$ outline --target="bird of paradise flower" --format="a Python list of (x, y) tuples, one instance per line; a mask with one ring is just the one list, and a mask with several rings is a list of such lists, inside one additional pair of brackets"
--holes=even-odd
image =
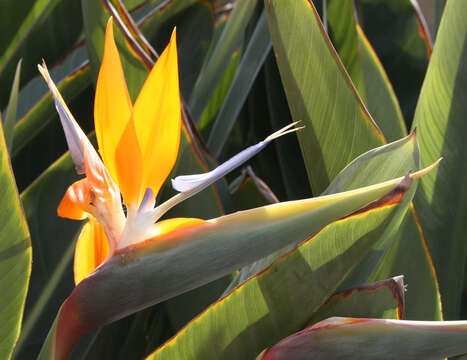
[[(175, 30), (168, 45), (149, 74), (134, 104), (130, 100), (119, 55), (113, 38), (113, 22), (111, 17), (107, 24), (103, 58), (97, 82), (94, 109), (95, 128), (100, 157), (73, 117), (53, 82), (45, 64), (38, 66), (50, 89), (64, 130), (71, 157), (78, 173), (86, 176), (70, 186), (58, 207), (58, 216), (82, 220), (87, 219), (76, 245), (74, 267), (76, 287), (62, 305), (41, 351), (41, 358), (66, 359), (81, 336), (92, 329), (216, 279), (290, 244), (297, 244), (329, 223), (360, 209), (396, 187), (396, 191), (376, 206), (396, 205), (413, 180), (431, 170), (436, 164), (409, 175), (351, 191), (308, 199), (281, 203), (228, 215), (207, 221), (195, 218), (176, 218), (160, 221), (161, 217), (174, 206), (201, 191), (255, 155), (276, 138), (299, 129), (294, 122), (270, 135), (263, 141), (246, 149), (213, 170), (203, 174), (179, 176), (172, 180), (172, 187), (179, 193), (156, 207), (156, 196), (175, 165), (180, 141), (181, 118), (176, 37)], [(180, 273), (188, 269), (190, 279), (180, 280)], [(186, 266), (167, 266), (169, 262), (178, 260)], [(118, 293), (118, 302), (108, 300)], [(144, 285), (151, 282), (151, 288)]]
[[(117, 251), (161, 234), (199, 223), (204, 220), (193, 218), (177, 218), (156, 222), (159, 218), (175, 205), (199, 192), (256, 154), (275, 138), (296, 130), (293, 123), (273, 134), (261, 142), (247, 149), (209, 173), (196, 175), (181, 176), (172, 180), (172, 187), (180, 193), (155, 208), (155, 201), (158, 193), (171, 171), (177, 158), (181, 128), (181, 105), (179, 91), (178, 64), (175, 29), (167, 47), (163, 52), (150, 73), (133, 105), (130, 99), (120, 59), (113, 35), (113, 21), (110, 17), (106, 29), (104, 54), (97, 82), (94, 110), (96, 136), (101, 159), (71, 114), (52, 80), (45, 64), (38, 66), (53, 95), (70, 151), (78, 173), (86, 176), (70, 186), (58, 208), (58, 216), (79, 220), (88, 219), (77, 241), (74, 264), (75, 282), (77, 284)], [(126, 208), (126, 216), (122, 206), (121, 197)]]

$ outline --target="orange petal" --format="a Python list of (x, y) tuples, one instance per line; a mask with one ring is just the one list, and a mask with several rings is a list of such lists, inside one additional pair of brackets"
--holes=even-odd
[(156, 195), (175, 164), (177, 157), (180, 140), (181, 122), (181, 111), (178, 72), (178, 64), (176, 40), (176, 33), (174, 29), (170, 42), (154, 66), (144, 84), (134, 106), (133, 113), (137, 135), (141, 149), (143, 161), (143, 172), (142, 189), (150, 187)]
[(116, 150), (115, 156), (117, 175), (119, 182), (119, 187), (126, 205), (130, 207), (139, 205), (143, 194), (143, 188), (141, 187), (142, 169), (142, 158), (133, 120), (130, 119), (121, 138)]
[(90, 201), (90, 193), (89, 195), (90, 186), (87, 179), (82, 179), (72, 184), (67, 190), (58, 207), (57, 212), (58, 216), (65, 218), (77, 220), (84, 220), (87, 216), (87, 207)]
[(116, 174), (115, 153), (118, 143), (130, 118), (132, 107), (118, 51), (114, 40), (113, 27), (113, 21), (111, 17), (107, 24), (105, 39), (104, 54), (97, 82), (94, 109), (95, 126), (97, 141), (102, 158), (115, 182), (119, 184)]
[(109, 252), (109, 245), (103, 227), (98, 223), (94, 217), (90, 217), (89, 221), (84, 225), (78, 238), (75, 250), (74, 263), (74, 277), (76, 285), (91, 273), (105, 260)]

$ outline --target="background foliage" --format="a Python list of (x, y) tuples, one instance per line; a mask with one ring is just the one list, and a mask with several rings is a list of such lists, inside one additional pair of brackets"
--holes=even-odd
[[(288, 246), (271, 254), (263, 249), (253, 254), (260, 259), (226, 275), (220, 270), (198, 287), (98, 329), (84, 337), (73, 353), (73, 358), (97, 359), (160, 358), (166, 359), (253, 358), (282, 339), (320, 321), (334, 316), (421, 320), (453, 320), (465, 317), (466, 226), (465, 161), (464, 141), (467, 87), (465, 56), (467, 49), (467, 4), (462, 1), (436, 1), (433, 29), (428, 27), (414, 0), (293, 0), (98, 0), (66, 1), (22, 0), (0, 2), (0, 107), (4, 126), (0, 141), (1, 176), (0, 265), (0, 358), (29, 359), (38, 355), (61, 304), (73, 290), (72, 271), (74, 244), (82, 224), (57, 217), (56, 208), (67, 187), (77, 179), (51, 97), (35, 66), (44, 58), (58, 87), (81, 126), (93, 140), (93, 93), (103, 49), (105, 23), (111, 14), (116, 20), (115, 34), (131, 96), (133, 100), (176, 25), (184, 121), (180, 154), (171, 176), (204, 172), (294, 120), (307, 126), (296, 135), (281, 138), (228, 177), (170, 211), (167, 216), (211, 218), (279, 202), (335, 194), (397, 178), (444, 158), (439, 167), (410, 186), (399, 205), (382, 202), (364, 212), (346, 217), (334, 209), (311, 234), (280, 244)], [(449, 356), (467, 351), (443, 352), (450, 340), (437, 333), (437, 340), (416, 332), (414, 356)], [(411, 344), (396, 350), (374, 340), (368, 340), (404, 359)], [(374, 325), (389, 340), (399, 339), (402, 330), (386, 328)], [(455, 327), (456, 343), (465, 342), (464, 327)], [(174, 193), (167, 182), (158, 200), (165, 200)], [(426, 346), (432, 342), (441, 349), (439, 353)], [(330, 333), (329, 349), (333, 348), (334, 335)], [(261, 356), (282, 356), (280, 351)], [(362, 330), (362, 338), (375, 329)]]

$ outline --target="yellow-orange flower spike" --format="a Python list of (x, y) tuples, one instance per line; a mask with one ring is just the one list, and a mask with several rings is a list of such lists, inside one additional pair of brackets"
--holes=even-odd
[(142, 182), (143, 166), (140, 148), (137, 137), (133, 119), (131, 118), (126, 127), (118, 144), (115, 154), (115, 162), (119, 186), (121, 192), (125, 203), (128, 207), (134, 209), (140, 204), (143, 194), (144, 189), (142, 186)]
[(176, 38), (176, 30), (174, 30), (168, 45), (161, 55), (148, 76), (134, 105), (133, 114), (137, 135), (143, 159), (142, 189), (151, 188), (156, 196), (172, 169), (177, 158), (180, 140), (181, 124), (181, 109), (179, 88), (178, 65)]
[(114, 39), (113, 24), (112, 18), (110, 18), (107, 24), (105, 39), (104, 53), (98, 77), (96, 89), (94, 109), (95, 130), (100, 154), (114, 181), (120, 186), (119, 180), (117, 175), (115, 154), (118, 144), (131, 116), (132, 106), (128, 91), (120, 58)]

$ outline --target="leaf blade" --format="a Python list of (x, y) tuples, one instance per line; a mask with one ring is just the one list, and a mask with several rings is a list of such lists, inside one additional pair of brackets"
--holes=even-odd
[(31, 270), (32, 251), (30, 235), (14, 179), (2, 126), (0, 126), (0, 164), (1, 168), (0, 185), (0, 200), (2, 204), (3, 214), (0, 218), (0, 274), (0, 291), (4, 294), (0, 298), (0, 356), (6, 359), (10, 358), (19, 336), (23, 317), (23, 313)]
[(361, 359), (389, 358), (394, 359), (438, 359), (463, 354), (467, 351), (465, 340), (467, 328), (467, 321), (439, 322), (344, 318), (336, 317), (325, 320), (313, 326), (291, 336), (264, 353), (260, 358), (265, 360), (294, 359), (343, 359), (357, 357)]
[[(467, 109), (464, 99), (467, 94), (467, 68), (464, 61), (467, 49), (467, 27), (459, 15), (467, 11), (465, 2), (447, 2), (438, 33), (437, 42), (432, 55), (417, 107), (413, 125), (420, 133), (419, 139), (422, 158), (424, 163), (436, 156), (443, 156), (448, 160), (436, 172), (420, 182), (420, 187), (415, 199), (415, 204), (439, 278), (444, 311), (447, 320), (459, 318), (460, 306), (460, 297), (463, 287), (462, 274), (464, 274), (467, 248), (462, 235), (467, 230), (462, 219), (466, 215), (465, 204), (467, 199), (463, 190), (464, 169), (454, 165), (464, 163), (467, 159), (463, 151), (458, 150), (463, 146), (464, 115)], [(456, 274), (454, 281), (451, 274)]]

